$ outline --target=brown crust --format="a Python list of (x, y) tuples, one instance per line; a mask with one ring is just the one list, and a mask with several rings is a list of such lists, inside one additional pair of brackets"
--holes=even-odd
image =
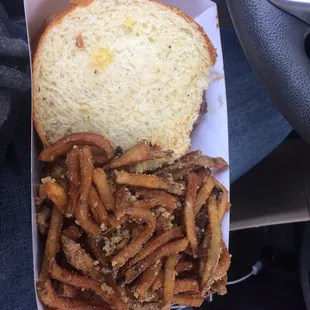
[[(36, 110), (34, 100), (34, 94), (36, 87), (35, 83), (36, 79), (36, 66), (38, 59), (40, 53), (39, 52), (46, 36), (51, 29), (59, 24), (63, 19), (67, 15), (75, 10), (80, 7), (86, 7), (96, 0), (70, 0), (70, 8), (60, 13), (45, 29), (39, 41), (35, 53), (34, 51), (33, 64), (32, 92), (32, 107), (33, 123), (37, 133), (44, 146), (48, 146), (50, 144), (47, 140), (47, 137), (42, 133), (41, 128), (42, 127), (39, 122), (36, 118)], [(203, 29), (195, 20), (179, 9), (169, 5), (160, 2), (156, 0), (144, 0), (154, 2), (173, 11), (178, 15), (185, 19), (186, 22), (190, 23), (195, 26), (197, 30), (201, 33), (205, 40), (206, 47), (209, 53), (210, 61), (211, 61), (210, 66), (214, 66), (216, 61), (217, 55), (215, 48)], [(117, 2), (117, 0), (114, 1)]]

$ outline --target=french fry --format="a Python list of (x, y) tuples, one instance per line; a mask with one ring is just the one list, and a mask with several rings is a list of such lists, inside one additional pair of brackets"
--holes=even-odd
[(207, 213), (208, 217), (208, 226), (206, 230), (203, 242), (202, 243), (201, 250), (200, 252), (204, 254), (201, 256), (200, 271), (201, 276), (200, 289), (203, 295), (209, 290), (213, 280), (216, 269), (218, 265), (220, 255), (221, 243), (221, 224), (219, 219), (217, 206), (215, 198), (211, 195), (209, 199), (208, 209)]
[(216, 293), (222, 296), (226, 294), (227, 292), (227, 287), (226, 289), (227, 281), (227, 273), (223, 278), (216, 281), (211, 285), (211, 293), (215, 294)]
[(179, 169), (171, 172), (172, 178), (177, 181), (177, 180), (182, 179), (188, 175), (193, 169), (195, 167), (187, 167), (185, 168)]
[(111, 308), (107, 306), (97, 304), (89, 300), (70, 298), (62, 297), (57, 295), (54, 289), (51, 284), (50, 279), (42, 285), (40, 289), (38, 287), (38, 294), (43, 303), (47, 306), (54, 309), (59, 309), (66, 310), (64, 309), (86, 310), (111, 310)]
[[(93, 238), (87, 237), (87, 244), (91, 252), (91, 253), (96, 260), (98, 260), (101, 270), (105, 270), (104, 275), (105, 278), (108, 285), (109, 286), (120, 296), (124, 296), (124, 291), (122, 287), (118, 286), (117, 285), (115, 280), (112, 275), (112, 270), (106, 257), (103, 251), (99, 246), (97, 241)], [(105, 272), (108, 270), (110, 272)]]
[(173, 254), (177, 254), (185, 250), (188, 245), (188, 240), (187, 238), (183, 238), (175, 241), (170, 242), (159, 248), (142, 260), (127, 270), (126, 270), (124, 274), (126, 283), (130, 283), (135, 279), (144, 271), (150, 266), (164, 257), (166, 257)]
[(127, 188), (123, 187), (120, 187), (116, 189), (115, 196), (115, 210), (116, 218), (119, 220), (124, 217), (124, 216), (129, 208), (131, 204), (130, 200), (131, 196), (131, 194)]
[(197, 281), (193, 279), (176, 279), (175, 282), (174, 290), (174, 294), (177, 294), (186, 292), (190, 292), (199, 293), (199, 285)]
[(175, 239), (182, 238), (184, 235), (183, 228), (181, 227), (175, 227), (177, 228), (172, 228), (162, 233), (150, 240), (148, 242), (142, 250), (142, 251), (137, 254), (130, 262), (129, 260), (127, 267), (129, 268), (131, 267), (155, 251), (155, 250), (164, 245), (170, 241)]
[(58, 296), (64, 297), (67, 298), (76, 298), (78, 296), (79, 292), (77, 288), (73, 286), (67, 284), (61, 283), (60, 283), (58, 288), (57, 291)]
[(126, 213), (129, 217), (137, 220), (146, 222), (147, 225), (144, 231), (138, 234), (138, 235), (133, 241), (120, 251), (117, 255), (113, 257), (111, 261), (113, 269), (117, 269), (123, 266), (128, 260), (136, 255), (140, 251), (142, 247), (152, 236), (155, 230), (156, 224), (156, 220), (152, 213), (149, 211), (141, 209), (132, 209), (127, 209)]
[(198, 245), (196, 229), (195, 220), (195, 211), (194, 209), (196, 200), (197, 190), (197, 176), (195, 172), (191, 172), (188, 176), (186, 192), (185, 198), (184, 209), (184, 220), (186, 233), (192, 250), (193, 257), (196, 258), (197, 256)]
[(152, 189), (139, 189), (137, 190), (136, 191), (136, 195), (141, 197), (159, 206), (165, 207), (173, 212), (175, 210), (176, 206), (176, 198), (170, 194), (162, 190)]
[(105, 171), (102, 169), (98, 168), (93, 170), (93, 181), (96, 187), (100, 197), (105, 207), (110, 211), (115, 212), (115, 200), (110, 190), (109, 183), (108, 183)]
[(83, 234), (83, 230), (77, 226), (75, 225), (71, 225), (62, 232), (62, 235), (65, 236), (70, 239), (74, 241), (77, 241)]
[(76, 211), (76, 207), (78, 199), (79, 193), (78, 191), (80, 186), (80, 167), (79, 154), (79, 150), (78, 148), (74, 148), (69, 152), (67, 156), (66, 163), (68, 168), (67, 170), (67, 174), (69, 185), (69, 203), (67, 209), (67, 213), (70, 215), (74, 215)]
[(100, 283), (86, 276), (79, 275), (75, 273), (66, 270), (57, 265), (56, 261), (53, 258), (50, 262), (49, 268), (51, 277), (54, 279), (67, 284), (84, 289), (88, 289), (94, 292), (99, 296), (106, 302), (111, 306), (119, 310), (128, 310), (127, 306), (119, 296), (111, 289), (111, 291), (107, 291), (102, 289)]
[(51, 199), (53, 203), (57, 206), (62, 213), (65, 213), (66, 211), (68, 200), (67, 194), (63, 188), (59, 185), (56, 183), (47, 182), (43, 184), (43, 188), (45, 192), (49, 199)]
[(217, 198), (217, 202), (219, 217), (221, 223), (225, 213), (229, 210), (231, 205), (228, 201), (228, 192), (227, 190), (219, 181), (215, 180), (215, 186), (217, 190), (221, 191)]
[(44, 149), (39, 155), (39, 159), (44, 162), (53, 162), (55, 159), (71, 150), (74, 146), (83, 145), (89, 145), (94, 146), (98, 148), (103, 151), (103, 155), (97, 157), (95, 161), (103, 164), (111, 160), (114, 156), (115, 152), (109, 140), (106, 139), (102, 136), (96, 134), (88, 133), (76, 133), (67, 136), (61, 139), (57, 142), (50, 146)]
[(225, 243), (222, 239), (221, 242), (221, 251), (219, 260), (217, 268), (214, 275), (214, 280), (218, 281), (219, 280), (223, 278), (226, 275), (231, 263), (231, 256), (229, 253)]
[(152, 201), (145, 199), (143, 200), (138, 200), (132, 203), (132, 207), (135, 208), (140, 208), (148, 210), (153, 208), (157, 206), (158, 206), (158, 205), (157, 201)]
[(125, 171), (115, 171), (116, 183), (126, 185), (132, 186), (143, 187), (153, 189), (162, 189), (174, 194), (178, 195), (182, 195), (184, 192), (184, 186), (180, 183), (175, 182), (169, 179), (156, 176), (152, 175), (140, 174), (129, 173)]
[(209, 176), (211, 176), (211, 170), (209, 168), (205, 168), (203, 167), (195, 171), (197, 175), (198, 181), (197, 183), (199, 188), (203, 185), (203, 181)]
[(81, 181), (80, 194), (79, 199), (76, 210), (76, 218), (80, 226), (89, 234), (93, 235), (97, 235), (101, 232), (100, 228), (89, 216), (88, 199), (91, 186), (92, 178), (93, 166), (91, 153), (90, 148), (86, 146), (81, 149), (79, 154), (80, 160)]
[(184, 306), (193, 307), (200, 307), (202, 304), (204, 300), (204, 298), (199, 294), (184, 293), (180, 293), (173, 296), (173, 303), (176, 304)]
[(197, 197), (195, 204), (195, 214), (197, 215), (199, 212), (201, 208), (206, 202), (206, 201), (209, 197), (215, 185), (213, 177), (210, 175), (206, 177), (205, 177), (203, 181), (202, 180), (202, 185), (198, 192)]
[(177, 265), (176, 268), (176, 272), (179, 274), (183, 272), (192, 270), (194, 267), (194, 265), (192, 261), (184, 260), (180, 260)]
[(180, 257), (177, 253), (172, 255), (168, 256), (165, 263), (164, 277), (163, 290), (163, 297), (162, 304), (163, 302), (162, 310), (170, 310), (173, 297), (174, 294), (175, 280), (176, 273), (175, 268), (177, 264)]
[(162, 265), (161, 262), (154, 264), (147, 269), (145, 270), (140, 279), (139, 282), (136, 287), (136, 290), (139, 296), (139, 298), (144, 299), (146, 295), (147, 292), (150, 288), (154, 282), (160, 270)]
[(107, 211), (105, 207), (101, 201), (99, 196), (94, 186), (91, 186), (88, 199), (89, 207), (91, 213), (96, 223), (101, 226), (102, 226), (103, 223), (105, 227), (108, 227), (109, 223), (109, 216)]
[(51, 209), (48, 207), (43, 205), (40, 210), (37, 214), (37, 226), (40, 233), (45, 235), (48, 231), (50, 218), (51, 214)]
[(156, 291), (163, 286), (163, 285), (165, 274), (163, 270), (161, 270), (158, 274), (154, 281), (154, 282), (151, 287), (152, 291)]
[(40, 274), (38, 280), (38, 282), (44, 283), (49, 278), (49, 274), (48, 269), (50, 261), (55, 258), (57, 251), (58, 253), (59, 243), (59, 239), (63, 223), (63, 215), (58, 208), (54, 206), (52, 210), (49, 229), (48, 233), (45, 247), (45, 251), (42, 265)]
[(228, 166), (227, 162), (223, 159), (218, 157), (213, 158), (205, 155), (202, 155), (201, 151), (195, 151), (190, 153), (175, 161), (177, 162), (167, 166), (165, 166), (155, 171), (155, 175), (160, 175), (168, 173), (172, 173), (178, 170), (191, 167), (199, 167), (212, 168), (216, 168), (220, 169), (228, 167)]
[(120, 156), (113, 159), (105, 168), (106, 169), (113, 169), (136, 164), (140, 162), (156, 159), (161, 158), (167, 156), (166, 152), (162, 152), (156, 147), (151, 147), (146, 141), (142, 141), (132, 147)]
[(95, 269), (95, 265), (94, 260), (83, 248), (81, 248), (80, 244), (70, 239), (63, 235), (61, 238), (63, 251), (65, 255), (67, 261), (71, 266), (80, 271), (84, 274), (100, 282), (104, 282), (104, 275), (99, 271)]

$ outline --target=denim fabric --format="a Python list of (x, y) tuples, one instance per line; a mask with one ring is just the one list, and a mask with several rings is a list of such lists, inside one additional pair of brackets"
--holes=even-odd
[(224, 28), (221, 32), (223, 49), (225, 72), (228, 111), (230, 166), (231, 182), (233, 182), (263, 159), (283, 141), (292, 130), (290, 126), (270, 100), (247, 61), (234, 30)]
[[(29, 88), (29, 75), (27, 75), (27, 64), (19, 58), (24, 56), (24, 42), (15, 40), (25, 39), (25, 30), (22, 26), (23, 22), (19, 19), (17, 29), (7, 17), (0, 4), (0, 18), (4, 17), (0, 22), (0, 64), (7, 67), (3, 70), (13, 69), (8, 76), (10, 80), (9, 85), (6, 79), (0, 79), (0, 173), (0, 309), (9, 310), (15, 309), (22, 310), (29, 310), (36, 309), (34, 294), (34, 287), (32, 262), (30, 183), (30, 91), (18, 93)], [(232, 180), (243, 174), (265, 156), (282, 141), (291, 129), (284, 119), (270, 103), (269, 99), (260, 85), (245, 58), (234, 32), (222, 30), (227, 86), (230, 140), (230, 156)], [(3, 41), (9, 38), (16, 38), (12, 42), (12, 49), (6, 44), (6, 58), (1, 58), (1, 37)], [(14, 37), (7, 34), (9, 28)]]

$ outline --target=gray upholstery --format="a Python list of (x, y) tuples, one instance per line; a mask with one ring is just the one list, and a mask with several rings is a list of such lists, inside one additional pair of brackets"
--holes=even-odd
[(310, 26), (298, 19), (282, 11), (266, 0), (227, 0), (227, 2), (233, 23), (240, 41), (250, 63), (258, 75), (274, 103), (296, 131), (310, 144), (310, 61), (305, 51), (304, 42), (306, 35), (310, 33)]

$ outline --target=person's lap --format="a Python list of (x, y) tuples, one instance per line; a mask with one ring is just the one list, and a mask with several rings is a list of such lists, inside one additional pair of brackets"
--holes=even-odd
[[(34, 288), (32, 262), (31, 224), (30, 185), (30, 100), (22, 101), (22, 110), (19, 114), (19, 121), (15, 126), (15, 132), (7, 150), (5, 158), (0, 166), (1, 179), (0, 204), (0, 288), (1, 292), (0, 297), (1, 309), (23, 309), (28, 310), (35, 309)], [(235, 34), (232, 30), (223, 30), (222, 35), (226, 76), (229, 126), (231, 179), (235, 180), (262, 159), (280, 143), (286, 136), (290, 132), (291, 128), (270, 102), (263, 89), (260, 85), (245, 58)]]

